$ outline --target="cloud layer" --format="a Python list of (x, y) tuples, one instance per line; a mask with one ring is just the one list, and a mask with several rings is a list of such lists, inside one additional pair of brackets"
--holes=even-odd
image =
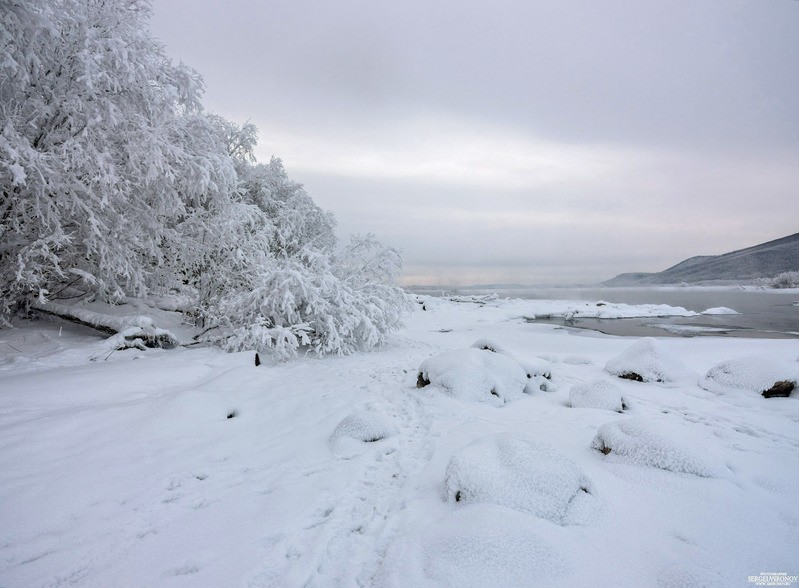
[(291, 176), (304, 184), (317, 202), (335, 213), (342, 233), (371, 231), (405, 252), (408, 283), (591, 283), (624, 271), (658, 271), (691, 255), (719, 253), (796, 232), (799, 215), (799, 81), (799, 4), (785, 0), (765, 3), (723, 0), (655, 4), (627, 1), (504, 2), (499, 4), (452, 2), (294, 2), (281, 5), (230, 2), (155, 0), (153, 30), (172, 53), (205, 75), (208, 108), (232, 119), (254, 121), (262, 131), (258, 157), (281, 156)]

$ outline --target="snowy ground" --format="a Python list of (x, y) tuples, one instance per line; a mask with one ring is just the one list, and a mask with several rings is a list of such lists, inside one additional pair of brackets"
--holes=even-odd
[[(531, 315), (574, 311), (631, 316), (670, 314), (668, 309), (592, 303), (578, 307), (538, 301), (447, 302), (428, 298), (386, 350), (341, 358), (303, 358), (287, 364), (254, 366), (253, 353), (227, 354), (208, 348), (112, 352), (88, 331), (43, 320), (0, 331), (0, 586), (433, 586), (752, 586), (747, 577), (768, 573), (799, 574), (799, 396), (766, 399), (745, 391), (717, 394), (697, 385), (714, 365), (742, 356), (766, 355), (790, 367), (799, 364), (797, 340), (674, 338), (657, 339), (658, 353), (682, 363), (675, 381), (644, 383), (610, 377), (603, 367), (636, 341), (528, 322)], [(496, 341), (520, 360), (548, 359), (555, 391), (535, 391), (498, 406), (453, 398), (437, 385), (416, 388), (419, 365), (439, 352), (468, 347), (482, 337)], [(621, 393), (626, 411), (569, 407), (571, 387), (582, 393), (596, 381), (596, 396)], [(603, 443), (614, 445), (615, 451), (603, 455)]]

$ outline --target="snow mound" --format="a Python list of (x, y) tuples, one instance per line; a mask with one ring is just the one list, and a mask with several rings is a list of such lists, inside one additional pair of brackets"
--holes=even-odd
[(791, 394), (799, 379), (799, 366), (788, 362), (783, 362), (767, 356), (749, 356), (725, 361), (713, 366), (700, 382), (700, 386), (714, 393), (722, 394), (737, 390), (759, 393), (766, 397)]
[(589, 358), (584, 356), (576, 355), (570, 355), (563, 358), (563, 363), (570, 365), (593, 365), (593, 361)]
[(574, 562), (570, 561), (561, 549), (557, 549), (533, 530), (529, 517), (512, 510), (492, 505), (471, 505), (452, 512), (442, 519), (430, 523), (420, 532), (413, 532), (401, 537), (390, 547), (374, 585), (390, 588), (404, 588), (410, 586), (421, 588), (455, 587), (460, 588), (547, 586), (558, 580), (562, 580), (574, 571)]
[(499, 434), (478, 439), (455, 454), (449, 462), (445, 476), (444, 491), (447, 501), (452, 502), (495, 504), (526, 512), (559, 524), (567, 524), (572, 521), (570, 510), (583, 508), (582, 502), (590, 499), (590, 483), (583, 473), (567, 458), (548, 445), (519, 435)]
[(340, 439), (351, 439), (362, 442), (369, 443), (381, 440), (397, 434), (397, 428), (387, 417), (379, 413), (371, 411), (356, 411), (345, 417), (336, 427), (331, 435), (331, 441), (335, 442)]
[(506, 348), (494, 340), (489, 338), (482, 338), (477, 341), (470, 347), (501, 354), (517, 362), (525, 372), (528, 379), (524, 392), (528, 394), (532, 394), (539, 390), (551, 392), (555, 391), (557, 387), (549, 381), (551, 378), (551, 365), (549, 361), (541, 358), (534, 358), (522, 360), (518, 360), (514, 354)]
[(495, 352), (509, 357), (514, 358), (513, 353), (493, 339), (489, 338), (481, 338), (474, 342), (470, 347), (472, 348)]
[(700, 314), (707, 315), (731, 315), (740, 314), (734, 310), (727, 307), (715, 307), (705, 310)]
[(690, 377), (690, 372), (681, 361), (666, 350), (662, 346), (655, 338), (647, 337), (639, 340), (619, 355), (606, 363), (605, 370), (610, 374), (625, 379), (646, 382), (672, 382)]
[(629, 464), (697, 475), (703, 477), (718, 477), (723, 469), (712, 459), (707, 440), (702, 438), (683, 423), (676, 421), (646, 418), (633, 418), (625, 420), (608, 423), (600, 427), (592, 442), (592, 447), (606, 455), (613, 456), (615, 460)]
[(505, 402), (514, 400), (522, 396), (528, 381), (527, 375), (516, 361), (499, 353), (473, 348), (443, 352), (427, 359), (420, 366), (416, 386), (421, 387), (431, 384), (441, 388), (450, 396), (466, 401), (486, 402), (495, 406), (502, 406)]
[(495, 340), (490, 338), (481, 338), (471, 345), (471, 348), (479, 349), (494, 352), (508, 357), (518, 362), (521, 367), (526, 371), (528, 379), (537, 376), (542, 376), (548, 379), (551, 377), (551, 365), (549, 361), (541, 358), (533, 358), (520, 360), (509, 350)]
[(590, 382), (575, 384), (571, 389), (569, 395), (569, 402), (572, 408), (590, 408), (603, 409), (621, 412), (625, 407), (619, 387), (615, 384), (604, 379), (598, 379)]
[(520, 365), (527, 372), (528, 377), (541, 376), (548, 379), (551, 378), (551, 366), (550, 362), (544, 359), (535, 357), (537, 358), (524, 359), (519, 361)]

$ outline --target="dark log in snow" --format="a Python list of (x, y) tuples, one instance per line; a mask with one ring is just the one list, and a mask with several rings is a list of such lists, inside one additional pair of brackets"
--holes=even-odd
[(82, 308), (57, 303), (50, 301), (43, 303), (36, 300), (31, 305), (31, 310), (58, 318), (93, 329), (112, 336), (109, 340), (117, 344), (119, 349), (134, 348), (161, 348), (170, 349), (181, 345), (176, 337), (170, 332), (155, 326), (151, 318), (140, 315), (117, 316), (99, 313)]

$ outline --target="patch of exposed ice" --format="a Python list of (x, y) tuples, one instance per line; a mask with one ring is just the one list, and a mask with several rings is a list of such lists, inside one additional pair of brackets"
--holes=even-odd
[(700, 314), (707, 315), (731, 315), (740, 314), (734, 310), (727, 307), (715, 307), (705, 310)]
[(703, 333), (727, 333), (733, 329), (728, 328), (712, 327), (662, 323), (652, 323), (647, 326), (661, 329), (673, 334), (688, 337), (699, 335)]

